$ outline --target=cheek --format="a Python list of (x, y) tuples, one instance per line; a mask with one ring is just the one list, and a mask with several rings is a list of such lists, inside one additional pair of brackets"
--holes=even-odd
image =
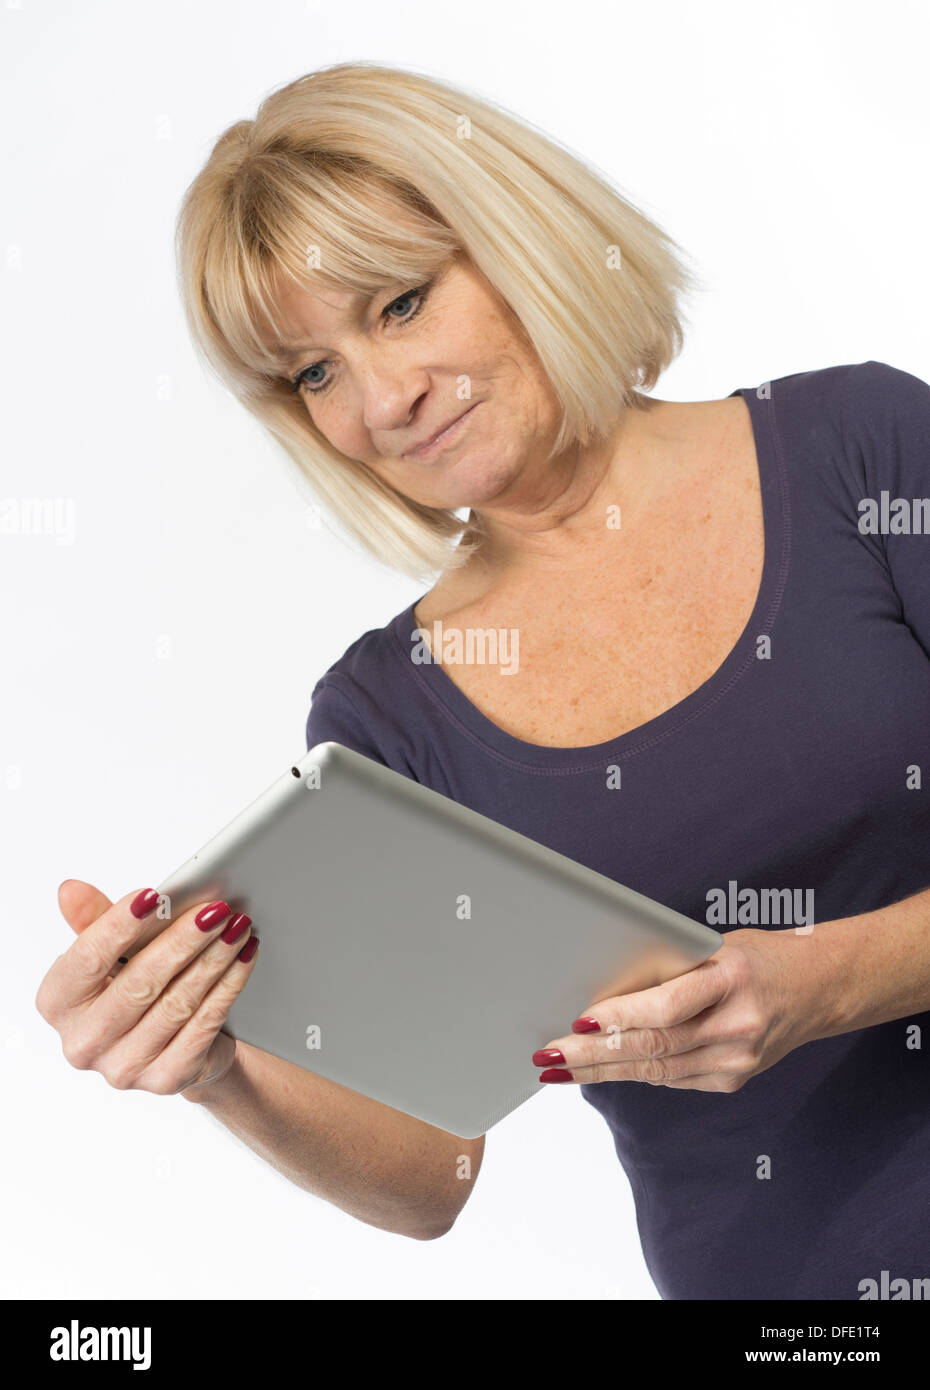
[(308, 415), (315, 428), (340, 452), (354, 458), (362, 458), (371, 447), (367, 432), (357, 417), (350, 416), (336, 407), (310, 401), (305, 403)]

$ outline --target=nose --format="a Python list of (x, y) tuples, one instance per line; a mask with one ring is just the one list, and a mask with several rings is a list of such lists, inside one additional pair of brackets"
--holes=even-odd
[(400, 448), (399, 438), (405, 434), (409, 439), (409, 432), (422, 413), (422, 402), (429, 391), (420, 374), (403, 378), (398, 374), (380, 373), (376, 376), (372, 375), (363, 383), (363, 420), (366, 428), (376, 442), (396, 451)]

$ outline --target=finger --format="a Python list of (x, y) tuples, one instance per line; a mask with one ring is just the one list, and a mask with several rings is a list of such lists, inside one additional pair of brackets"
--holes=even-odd
[(718, 1073), (712, 1073), (686, 1077), (666, 1083), (670, 1088), (719, 1092), (733, 1092), (741, 1088), (744, 1083), (744, 1079), (730, 1075)]
[[(69, 879), (60, 884), (58, 892), (59, 906), (65, 919), (78, 935), (113, 906), (111, 900), (92, 885), (76, 879)], [(108, 973), (109, 979), (121, 969), (126, 957)]]
[(570, 1044), (577, 1035), (594, 1035), (630, 1029), (665, 1029), (688, 1021), (720, 1001), (726, 990), (725, 972), (713, 958), (671, 980), (643, 990), (602, 1000), (590, 1006), (574, 1021), (572, 1034), (546, 1043), (544, 1049), (562, 1049), (562, 1043)]
[(157, 1001), (171, 982), (226, 929), (235, 910), (222, 899), (211, 903), (197, 904), (185, 912), (129, 961), (94, 1001), (89, 1023), (91, 1037), (103, 1044), (109, 1039), (127, 1034)]
[[(177, 1034), (197, 1014), (209, 992), (236, 960), (253, 936), (250, 917), (238, 912), (228, 920), (219, 937), (215, 938), (170, 982), (135, 1025), (124, 1034), (116, 1048), (110, 1047), (107, 1061), (134, 1066), (137, 1072), (153, 1063)], [(112, 1013), (104, 1007), (108, 991), (92, 1005), (84, 1026), (88, 1038), (102, 1041), (112, 1034)]]
[(67, 923), (78, 935), (113, 906), (110, 899), (93, 885), (77, 879), (67, 879), (59, 886), (58, 893), (59, 908)]
[(622, 1029), (613, 1024), (608, 1025), (606, 1031), (570, 1037), (559, 1041), (557, 1046), (539, 1050), (533, 1054), (534, 1065), (544, 1066), (549, 1065), (565, 1066), (572, 1070), (601, 1063), (642, 1060), (688, 1052), (700, 1047), (724, 1041), (721, 1009), (712, 1007), (685, 1023), (666, 1028), (638, 1028)]
[[(36, 1002), (46, 1019), (54, 1024), (56, 1019), (95, 998), (109, 983), (110, 973), (118, 968), (119, 958), (157, 912), (158, 900), (153, 890), (147, 890), (149, 897), (140, 905), (143, 894), (137, 891), (126, 895), (93, 919), (93, 913), (99, 902), (91, 885), (84, 885), (89, 891), (82, 894), (77, 879), (61, 885), (60, 894), (72, 916), (68, 919), (79, 934), (64, 953), (56, 959), (43, 980)], [(137, 916), (150, 902), (152, 907), (141, 917)]]
[(735, 1075), (746, 1074), (746, 1063), (725, 1043), (694, 1048), (690, 1051), (669, 1056), (614, 1062), (600, 1062), (590, 1065), (577, 1065), (543, 1069), (539, 1079), (546, 1084), (596, 1084), (608, 1081), (640, 1081), (655, 1085), (666, 1085), (694, 1075), (718, 1072)]
[(204, 998), (196, 1013), (180, 1030), (148, 1070), (148, 1079), (160, 1089), (174, 1091), (182, 1084), (197, 1084), (188, 1080), (199, 1059), (207, 1054), (226, 1021), (231, 1007), (249, 979), (259, 954), (258, 938), (253, 935), (250, 944), (255, 943), (252, 955), (245, 960), (238, 956)]

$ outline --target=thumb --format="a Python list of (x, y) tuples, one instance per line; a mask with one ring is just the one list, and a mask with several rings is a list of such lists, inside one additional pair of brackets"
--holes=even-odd
[(79, 934), (100, 917), (112, 904), (108, 897), (90, 884), (76, 879), (67, 879), (58, 888), (58, 901), (60, 910), (65, 919), (75, 932)]

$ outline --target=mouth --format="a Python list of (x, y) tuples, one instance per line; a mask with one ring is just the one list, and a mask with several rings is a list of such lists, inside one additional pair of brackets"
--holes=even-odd
[(456, 440), (462, 432), (464, 425), (480, 402), (476, 402), (432, 440), (402, 453), (403, 458), (419, 461), (428, 461), (440, 453)]

